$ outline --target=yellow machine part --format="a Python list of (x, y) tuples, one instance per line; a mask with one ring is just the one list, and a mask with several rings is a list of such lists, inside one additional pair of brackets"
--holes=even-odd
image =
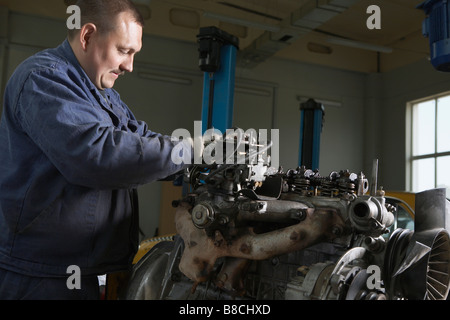
[(151, 249), (158, 243), (162, 241), (173, 241), (175, 234), (171, 234), (173, 235), (170, 235), (159, 237), (150, 238), (142, 241), (140, 244), (138, 251), (133, 261), (133, 264), (135, 264)]
[(409, 207), (409, 208), (405, 206), (404, 207), (409, 214), (410, 214), (411, 218), (414, 218), (415, 202), (415, 198), (416, 194), (412, 192), (398, 191), (386, 191), (385, 196), (396, 198), (397, 198), (405, 202)]

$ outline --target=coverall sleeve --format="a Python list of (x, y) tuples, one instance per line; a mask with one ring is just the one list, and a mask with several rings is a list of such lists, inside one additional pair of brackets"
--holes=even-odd
[(115, 127), (108, 113), (89, 99), (86, 93), (63, 73), (54, 69), (46, 69), (32, 72), (25, 82), (16, 106), (15, 114), (23, 129), (51, 162), (70, 183), (91, 188), (128, 188), (133, 187), (164, 178), (185, 168), (185, 164), (175, 164), (170, 157), (175, 144), (170, 137), (148, 131), (143, 135), (140, 129), (136, 132), (121, 130)]

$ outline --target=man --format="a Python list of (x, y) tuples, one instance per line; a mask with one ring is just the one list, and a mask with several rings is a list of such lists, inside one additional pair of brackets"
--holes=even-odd
[[(4, 109), (0, 125), (0, 299), (94, 299), (98, 297), (97, 275), (129, 268), (137, 248), (138, 236), (138, 220), (135, 188), (140, 185), (165, 178), (183, 169), (184, 165), (176, 165), (170, 160), (174, 144), (170, 138), (150, 131), (145, 123), (137, 120), (112, 88), (118, 77), (133, 70), (133, 59), (142, 46), (143, 19), (130, 0), (80, 0), (77, 4), (81, 10), (82, 26), (80, 30), (69, 31), (68, 38), (58, 48), (46, 50), (28, 59), (19, 66), (11, 78), (5, 90)], [(67, 285), (72, 270), (81, 270), (81, 289)]]

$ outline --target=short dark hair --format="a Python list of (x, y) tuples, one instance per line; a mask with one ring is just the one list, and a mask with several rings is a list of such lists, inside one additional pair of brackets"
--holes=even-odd
[[(95, 24), (99, 32), (105, 33), (110, 31), (115, 28), (114, 22), (116, 17), (123, 12), (130, 12), (137, 23), (143, 27), (145, 23), (143, 16), (131, 0), (77, 0), (76, 5), (80, 8), (81, 14), (81, 27), (87, 23), (91, 23)], [(68, 34), (69, 40), (73, 39), (80, 30), (74, 29), (69, 29)]]

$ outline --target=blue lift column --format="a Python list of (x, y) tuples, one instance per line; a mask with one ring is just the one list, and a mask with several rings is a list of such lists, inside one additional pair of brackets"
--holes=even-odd
[(239, 39), (215, 27), (206, 27), (200, 29), (200, 33), (197, 37), (199, 46), (199, 67), (204, 73), (204, 81), (202, 111), (202, 132), (214, 128), (225, 134), (227, 129), (232, 128), (234, 99), (236, 57), (239, 44)]
[(299, 159), (299, 166), (304, 166), (309, 169), (318, 170), (319, 168), (320, 141), (324, 118), (324, 106), (312, 99), (310, 99), (300, 105), (301, 116), (300, 129)]

